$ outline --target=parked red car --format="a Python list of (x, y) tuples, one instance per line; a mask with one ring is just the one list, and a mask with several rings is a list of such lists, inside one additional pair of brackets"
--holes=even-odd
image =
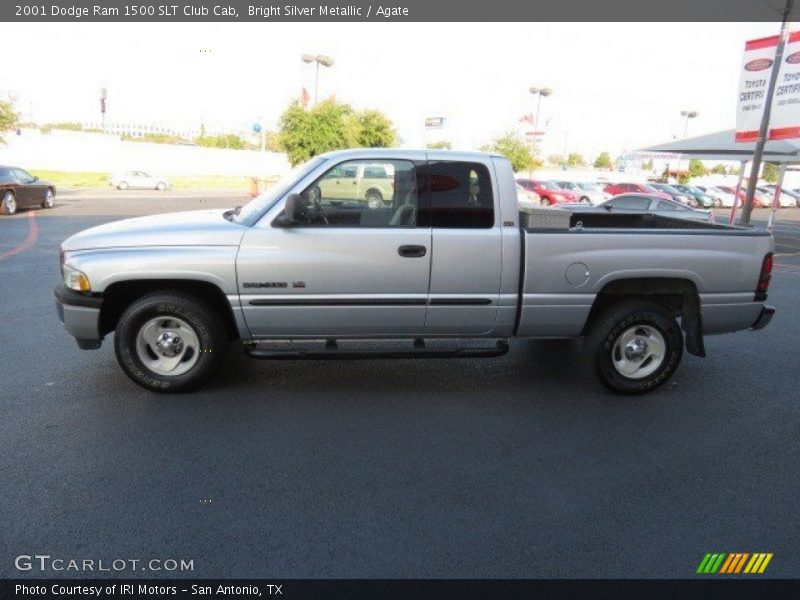
[(580, 201), (578, 195), (571, 191), (563, 189), (553, 182), (549, 181), (526, 179), (518, 179), (517, 181), (524, 189), (538, 194), (541, 199), (542, 204), (552, 205), (564, 203), (576, 203)]
[(605, 192), (611, 194), (612, 196), (627, 193), (636, 193), (653, 195), (668, 199), (672, 199), (672, 197), (647, 184), (637, 183), (613, 183), (608, 185), (604, 189)]

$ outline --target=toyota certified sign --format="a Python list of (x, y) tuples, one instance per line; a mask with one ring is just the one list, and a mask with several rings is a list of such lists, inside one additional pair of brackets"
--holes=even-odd
[[(743, 59), (737, 101), (737, 111), (736, 142), (751, 142), (757, 139), (764, 108), (769, 81), (776, 56), (779, 36), (747, 41)], [(783, 139), (800, 137), (800, 32), (795, 32), (789, 35), (781, 62), (773, 98), (770, 117), (769, 139)]]

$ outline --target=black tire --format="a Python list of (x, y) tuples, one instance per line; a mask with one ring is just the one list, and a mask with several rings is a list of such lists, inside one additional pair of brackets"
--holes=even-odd
[(375, 190), (371, 190), (367, 192), (365, 197), (368, 208), (373, 209), (380, 208), (383, 204), (383, 198), (380, 192)]
[[(156, 392), (185, 392), (196, 388), (209, 379), (219, 365), (227, 343), (224, 325), (221, 318), (203, 302), (195, 297), (178, 291), (164, 291), (146, 295), (132, 303), (121, 316), (116, 328), (114, 343), (117, 360), (124, 371), (134, 382), (148, 390)], [(173, 317), (181, 319), (192, 328), (199, 342), (196, 361), (187, 372), (172, 377), (154, 371), (144, 364), (137, 350), (137, 337), (145, 324), (158, 317)]]
[(127, 182), (123, 181), (117, 185), (117, 189), (120, 190), (127, 190), (129, 186)]
[(9, 190), (4, 193), (0, 202), (0, 213), (7, 215), (14, 215), (17, 211), (17, 205), (14, 193)]
[(50, 209), (54, 207), (55, 203), (55, 196), (54, 192), (52, 188), (47, 188), (45, 194), (45, 198), (42, 200), (41, 207), (45, 209)]
[(159, 182), (156, 187), (156, 190), (159, 191), (165, 191), (167, 188), (167, 184), (164, 182)]
[[(586, 349), (593, 364), (596, 375), (607, 388), (618, 393), (631, 395), (642, 394), (653, 390), (664, 384), (673, 375), (680, 363), (683, 351), (683, 336), (677, 321), (660, 305), (651, 302), (635, 300), (619, 302), (609, 307), (596, 317), (586, 341)], [(617, 369), (614, 359), (621, 360), (620, 348), (615, 348), (618, 339), (623, 335), (635, 329), (637, 341), (648, 336), (641, 334), (654, 329), (661, 335), (665, 348), (660, 362), (655, 370), (645, 376), (634, 378), (626, 376)], [(652, 357), (646, 357), (641, 364), (641, 369), (645, 372), (653, 366)]]

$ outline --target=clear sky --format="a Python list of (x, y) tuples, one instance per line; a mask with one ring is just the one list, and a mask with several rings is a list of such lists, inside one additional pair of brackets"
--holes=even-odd
[[(263, 23), (7, 24), (4, 28), (0, 91), (16, 90), (18, 111), (40, 122), (99, 119), (98, 88), (108, 87), (109, 119), (155, 121), (186, 127), (197, 127), (201, 118), (222, 128), (243, 129), (260, 117), (268, 128), (274, 128), (283, 109), (305, 86), (313, 95), (313, 68), (300, 61), (301, 53), (328, 54), (336, 64), (320, 72), (320, 98), (333, 94), (358, 108), (375, 107), (391, 117), (407, 147), (445, 137), (457, 148), (476, 148), (505, 131), (520, 129), (519, 117), (536, 109), (528, 88), (533, 85), (553, 87), (554, 94), (542, 102), (539, 129), (547, 128), (544, 154), (577, 151), (592, 159), (601, 150), (617, 153), (684, 135), (681, 109), (699, 110), (700, 116), (689, 124), (690, 136), (734, 127), (736, 91), (744, 41), (777, 33), (777, 23), (643, 23), (469, 24), (417, 23), (311, 24)], [(424, 117), (446, 116), (448, 127), (440, 132), (423, 132)]]

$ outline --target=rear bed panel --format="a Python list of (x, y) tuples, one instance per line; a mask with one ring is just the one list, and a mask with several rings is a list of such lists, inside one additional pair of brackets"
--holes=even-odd
[(555, 232), (523, 230), (526, 268), (524, 273), (521, 316), (518, 336), (570, 337), (580, 334), (596, 296), (606, 284), (619, 279), (658, 277), (686, 279), (693, 282), (699, 291), (705, 333), (721, 333), (750, 327), (758, 316), (762, 303), (752, 301), (764, 255), (773, 250), (773, 237), (766, 232), (740, 229), (642, 230), (608, 230), (587, 229)]

